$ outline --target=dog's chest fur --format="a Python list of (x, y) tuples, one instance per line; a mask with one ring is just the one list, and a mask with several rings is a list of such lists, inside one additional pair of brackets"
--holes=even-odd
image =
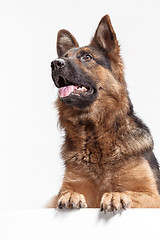
[(70, 171), (75, 171), (81, 176), (85, 175), (93, 184), (94, 181), (94, 186), (98, 186), (99, 192), (102, 187), (102, 193), (104, 190), (104, 185), (107, 189), (107, 191), (120, 191), (122, 187), (127, 189), (128, 184), (132, 183), (133, 186), (137, 184), (133, 179), (133, 175), (136, 175), (137, 167), (137, 163), (136, 158), (139, 157), (139, 161), (146, 149), (152, 148), (152, 140), (149, 134), (143, 129), (138, 128), (132, 119), (128, 119), (124, 121), (120, 128), (117, 126), (111, 130), (107, 130), (104, 126), (98, 126), (90, 122), (87, 126), (79, 125), (75, 127), (70, 128), (66, 134), (66, 140), (63, 147), (62, 151), (62, 155), (65, 160), (66, 167), (73, 170)]
[(66, 140), (63, 147), (62, 153), (65, 160), (67, 162), (69, 161), (75, 164), (81, 164), (86, 163), (107, 165), (108, 164), (115, 164), (122, 160), (128, 159), (131, 156), (137, 156), (141, 155), (147, 150), (151, 149), (153, 146), (153, 142), (151, 137), (149, 133), (144, 129), (137, 127), (132, 119), (123, 120), (123, 123), (120, 127), (116, 126), (111, 129), (107, 129), (106, 126), (97, 126), (91, 122), (87, 125), (79, 125), (75, 127), (70, 128), (66, 133)]

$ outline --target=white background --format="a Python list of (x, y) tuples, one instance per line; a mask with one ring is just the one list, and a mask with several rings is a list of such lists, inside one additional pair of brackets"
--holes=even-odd
[(56, 239), (61, 240), (65, 239), (68, 240), (83, 240), (90, 239), (95, 240), (99, 239), (124, 240), (152, 240), (150, 239), (158, 240), (160, 239), (159, 232), (159, 223), (160, 209), (129, 209), (120, 214), (107, 213), (107, 214), (102, 213), (97, 209), (91, 209), (72, 210), (70, 211), (50, 209), (18, 210), (0, 210), (0, 239), (3, 240), (52, 240)]
[(81, 46), (88, 44), (100, 20), (105, 14), (109, 14), (111, 19), (122, 49), (122, 53), (126, 68), (126, 78), (131, 98), (138, 116), (140, 116), (150, 128), (155, 142), (155, 154), (160, 160), (160, 130), (159, 126), (160, 118), (159, 110), (160, 98), (160, 66), (160, 0), (136, 0), (132, 1), (124, 0), (119, 1), (113, 0), (95, 1), (55, 0), (1, 0), (0, 3), (0, 197), (0, 208), (38, 208), (43, 207), (52, 196), (57, 193), (61, 184), (61, 180), (63, 173), (63, 162), (60, 158), (60, 147), (62, 142), (61, 133), (57, 127), (57, 113), (53, 103), (57, 95), (57, 89), (54, 88), (51, 77), (50, 62), (57, 57), (56, 52), (56, 37), (59, 29), (65, 28), (74, 34)]

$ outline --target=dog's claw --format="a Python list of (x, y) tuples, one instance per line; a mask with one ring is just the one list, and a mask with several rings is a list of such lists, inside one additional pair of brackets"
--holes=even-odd
[(100, 208), (101, 212), (105, 209), (103, 209), (103, 204), (101, 204)]
[(63, 209), (63, 205), (61, 201), (59, 204), (58, 202), (58, 207), (59, 209)]

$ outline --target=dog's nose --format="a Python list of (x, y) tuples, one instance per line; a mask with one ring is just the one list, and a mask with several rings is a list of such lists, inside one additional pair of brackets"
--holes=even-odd
[(60, 69), (64, 67), (66, 63), (64, 59), (59, 59), (61, 58), (57, 59), (51, 62), (51, 67), (53, 71), (56, 70)]

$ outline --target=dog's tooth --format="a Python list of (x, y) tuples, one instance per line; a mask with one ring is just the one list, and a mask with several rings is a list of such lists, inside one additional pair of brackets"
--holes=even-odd
[(83, 86), (82, 87), (82, 91), (85, 92), (87, 91), (87, 88)]

